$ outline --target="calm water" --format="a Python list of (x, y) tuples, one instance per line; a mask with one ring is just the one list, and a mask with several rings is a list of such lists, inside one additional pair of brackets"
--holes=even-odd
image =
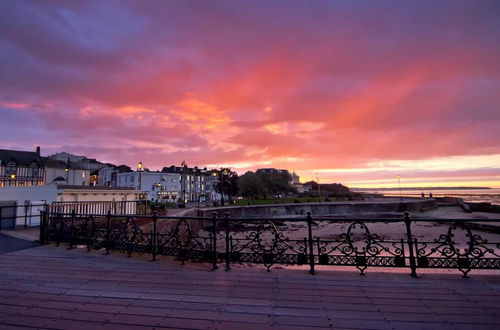
[[(462, 198), (465, 202), (488, 202), (496, 205), (500, 205), (500, 188), (496, 188), (492, 189), (478, 189), (450, 190), (432, 190), (433, 197), (442, 197), (446, 196), (453, 197), (458, 197)], [(369, 192), (373, 193), (375, 192), (383, 194), (387, 196), (399, 196), (400, 193), (398, 189), (390, 190), (382, 190), (378, 191), (375, 189), (371, 190), (364, 190), (365, 192)], [(421, 196), (422, 190), (402, 190), (402, 195), (416, 197)], [(423, 190), (427, 198), (429, 194), (429, 189)]]

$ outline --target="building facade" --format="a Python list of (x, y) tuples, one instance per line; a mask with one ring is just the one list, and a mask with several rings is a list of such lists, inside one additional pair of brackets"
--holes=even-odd
[(117, 173), (116, 187), (127, 187), (143, 191), (147, 193), (147, 200), (158, 202), (178, 202), (181, 197), (181, 176), (176, 173), (168, 173), (144, 171), (136, 171), (132, 172)]
[(45, 170), (40, 153), (40, 148), (37, 147), (36, 151), (32, 152), (0, 149), (0, 187), (17, 186), (36, 186), (45, 184), (44, 175), (45, 177)]

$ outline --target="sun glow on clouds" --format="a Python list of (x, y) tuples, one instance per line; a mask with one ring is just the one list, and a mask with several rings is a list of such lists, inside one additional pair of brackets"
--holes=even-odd
[(79, 4), (11, 1), (0, 4), (0, 147), (31, 150), (40, 143), (46, 154), (63, 150), (133, 166), (140, 160), (153, 170), (185, 161), (190, 165), (230, 166), (241, 172), (261, 167), (285, 168), (296, 171), (305, 181), (319, 174), (321, 182), (340, 182), (360, 186), (392, 182), (398, 173), (406, 184), (452, 182), (487, 183), (499, 186), (500, 143), (500, 39), (497, 3), (445, 1), (431, 10), (426, 2), (404, 3), (397, 1), (387, 3), (295, 2), (289, 6), (267, 1), (233, 1), (199, 2), (113, 2), (90, 1)]

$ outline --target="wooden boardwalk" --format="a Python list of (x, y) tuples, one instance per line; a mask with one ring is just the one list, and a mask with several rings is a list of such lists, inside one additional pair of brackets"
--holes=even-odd
[(80, 249), (70, 250), (50, 245), (0, 255), (0, 329), (44, 328), (51, 329), (140, 329), (148, 328), (205, 329), (364, 329), (500, 329), (500, 275), (472, 275), (471, 279), (461, 278), (459, 274), (426, 274), (419, 279), (413, 279), (407, 274), (370, 271), (366, 276), (359, 276), (355, 272), (333, 271), (321, 271), (315, 276), (309, 275), (306, 270), (278, 269), (268, 273), (260, 269), (239, 268), (227, 273), (221, 269), (211, 272), (195, 265), (181, 266), (176, 264), (154, 263), (136, 258), (128, 259), (121, 255), (102, 256), (99, 251), (89, 253)]

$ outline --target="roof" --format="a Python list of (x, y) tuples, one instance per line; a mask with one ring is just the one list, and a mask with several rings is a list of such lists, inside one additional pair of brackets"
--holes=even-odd
[(58, 185), (57, 188), (59, 189), (63, 189), (84, 190), (88, 190), (93, 191), (91, 190), (108, 191), (115, 191), (119, 190), (128, 191), (133, 191), (137, 190), (135, 188), (127, 187), (119, 187), (99, 186), (89, 186), (69, 185)]
[(69, 169), (78, 170), (85, 170), (87, 169), (75, 163), (70, 161), (69, 163), (64, 161), (53, 159), (46, 157), (41, 157), (42, 161), (42, 163), (45, 167), (56, 168), (65, 168), (69, 165)]
[(23, 151), (12, 150), (0, 149), (0, 160), (2, 164), (4, 164), (12, 160), (16, 162), (19, 165), (30, 165), (33, 161), (41, 165), (41, 157), (37, 152)]

